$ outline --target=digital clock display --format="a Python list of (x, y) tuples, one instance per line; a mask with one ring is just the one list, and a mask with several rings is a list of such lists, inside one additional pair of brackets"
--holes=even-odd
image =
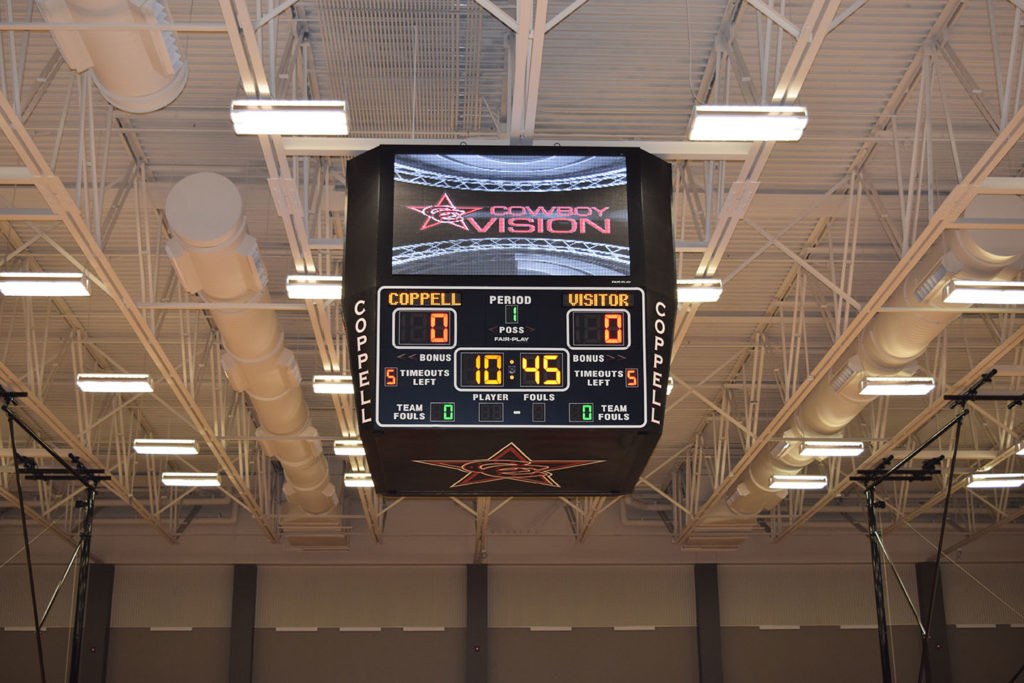
[(456, 353), (458, 373), (458, 389), (484, 389), (488, 388), (561, 390), (568, 386), (568, 363), (567, 352), (560, 350), (515, 351), (505, 350), (461, 350)]

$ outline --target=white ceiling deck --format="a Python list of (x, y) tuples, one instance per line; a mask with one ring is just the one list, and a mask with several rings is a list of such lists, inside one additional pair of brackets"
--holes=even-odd
[[(534, 0), (297, 0), (272, 17), (275, 6), (241, 0), (169, 2), (189, 74), (185, 90), (171, 105), (147, 115), (114, 110), (90, 83), (66, 67), (31, 3), (20, 2), (3, 27), (1, 170), (29, 168), (29, 178), (0, 183), (0, 254), (4, 269), (84, 269), (94, 276), (94, 296), (53, 302), (0, 297), (0, 385), (29, 390), (20, 412), (61, 451), (75, 451), (115, 475), (100, 497), (98, 550), (117, 557), (120, 539), (162, 561), (226, 557), (288, 561), (288, 535), (281, 532), (281, 477), (254, 440), (255, 423), (244, 398), (230, 390), (220, 370), (218, 342), (207, 315), (181, 287), (165, 255), (164, 201), (171, 186), (189, 172), (224, 173), (242, 190), (248, 229), (258, 241), (289, 348), (296, 352), (315, 426), (325, 441), (355, 434), (352, 402), (314, 396), (308, 382), (315, 373), (348, 369), (338, 304), (307, 306), (287, 301), (282, 282), (298, 266), (340, 274), (345, 221), (345, 161), (358, 138), (606, 142), (625, 145), (684, 141), (694, 103), (794, 102), (809, 108), (810, 122), (800, 143), (754, 143), (719, 160), (673, 155), (678, 276), (713, 275), (727, 281), (719, 303), (680, 306), (664, 435), (634, 495), (620, 499), (490, 500), (392, 500), (344, 489), (341, 514), (351, 550), (315, 556), (344, 562), (584, 561), (674, 561), (705, 549), (739, 558), (830, 557), (861, 530), (860, 490), (846, 475), (919, 444), (952, 416), (939, 396), (876, 401), (845, 429), (870, 445), (858, 463), (825, 463), (811, 468), (830, 475), (830, 489), (791, 496), (756, 519), (720, 520), (709, 515), (758, 452), (777, 446), (786, 423), (816, 383), (842, 369), (843, 353), (973, 196), (991, 191), (990, 176), (1021, 194), (1024, 54), (1020, 5), (1004, 0), (817, 1), (607, 0), (539, 2), (554, 25), (529, 64), (536, 86), (516, 89), (517, 48), (529, 45), (489, 10), (511, 21)], [(981, 467), (1024, 471), (1008, 448), (1024, 439), (1023, 409), (983, 403), (971, 411), (954, 480), (949, 545), (994, 558), (1020, 548), (1024, 491), (976, 494), (963, 487), (967, 473)], [(993, 365), (1003, 369), (990, 388), (1001, 393), (1024, 391), (1022, 311), (989, 307), (962, 314), (918, 361), (943, 389), (961, 389)], [(230, 100), (258, 90), (282, 96), (346, 99), (352, 136), (339, 151), (285, 155), (295, 141), (234, 136), (227, 114)], [(158, 486), (159, 463), (129, 453), (132, 438), (181, 436), (200, 437), (206, 454), (171, 466), (220, 469), (231, 483), (224, 490), (179, 496)], [(907, 553), (926, 553), (941, 511), (942, 478), (881, 490), (890, 505), (881, 518)], [(74, 373), (99, 369), (148, 372), (158, 379), (155, 394), (136, 398), (84, 397), (73, 388)], [(68, 484), (31, 485), (29, 512), (67, 540), (76, 533)], [(267, 179), (293, 185), (300, 212), (280, 218)], [(12, 473), (0, 471), (0, 523), (17, 517)], [(256, 50), (232, 45), (227, 33), (237, 19)], [(28, 209), (58, 212), (50, 220), (33, 220)], [(339, 486), (345, 463), (330, 465)]]

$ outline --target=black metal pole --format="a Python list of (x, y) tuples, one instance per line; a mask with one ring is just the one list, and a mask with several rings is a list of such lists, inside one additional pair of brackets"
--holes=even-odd
[(884, 587), (884, 568), (878, 543), (878, 530), (875, 512), (876, 504), (873, 486), (868, 486), (865, 491), (867, 502), (868, 533), (870, 542), (873, 573), (879, 646), (882, 670), (882, 683), (892, 683), (890, 648), (888, 634)]
[(93, 516), (96, 492), (95, 487), (89, 486), (87, 490), (86, 499), (84, 503), (85, 512), (80, 537), (81, 552), (78, 559), (78, 574), (76, 592), (76, 597), (68, 678), (68, 683), (78, 683), (81, 661), (88, 579), (90, 562), (90, 551)]
[(19, 458), (15, 447), (14, 416), (4, 406), (8, 416), (10, 443), (14, 465), (17, 490), (19, 504), (24, 547), (25, 552), (34, 622), (39, 669), (42, 683), (46, 682), (45, 668), (41, 637), (37, 600), (28, 534), (24, 498), (21, 484)]

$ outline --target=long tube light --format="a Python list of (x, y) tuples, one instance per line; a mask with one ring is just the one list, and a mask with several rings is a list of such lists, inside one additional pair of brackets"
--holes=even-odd
[(354, 384), (351, 376), (347, 375), (317, 375), (313, 377), (312, 385), (314, 393), (319, 394), (354, 394)]
[(58, 296), (67, 297), (90, 296), (89, 281), (82, 273), (76, 272), (44, 273), (28, 272), (0, 272), (0, 293), (7, 296)]
[(349, 135), (345, 102), (340, 100), (236, 100), (231, 103), (230, 115), (236, 134), (241, 135), (337, 136)]
[(857, 441), (817, 440), (806, 440), (800, 444), (800, 455), (806, 457), (851, 457), (860, 455), (864, 452), (865, 446), (863, 442)]
[(690, 141), (795, 141), (801, 138), (808, 120), (806, 108), (801, 106), (774, 105), (760, 106), (734, 105), (697, 105), (692, 116), (689, 137)]
[(978, 473), (970, 475), (969, 479), (968, 488), (1017, 488), (1024, 484), (1024, 473)]
[(205, 472), (165, 472), (161, 474), (161, 482), (164, 486), (175, 487), (220, 487), (219, 473)]
[(375, 485), (369, 472), (346, 472), (344, 476), (344, 483), (345, 487), (354, 488), (371, 488)]
[(334, 454), (340, 456), (362, 456), (366, 454), (362, 441), (358, 439), (345, 439), (334, 441), (333, 448)]
[(866, 377), (861, 382), (859, 395), (873, 395), (877, 396), (884, 395), (895, 396), (918, 395), (927, 395), (935, 389), (935, 380), (931, 377)]
[(1024, 441), (1022, 441), (1022, 442), (1016, 445), (1016, 455), (1020, 456), (1024, 456)]
[(76, 377), (76, 384), (81, 391), (91, 393), (150, 393), (154, 391), (149, 374), (103, 373), (79, 373)]
[(1024, 304), (1024, 282), (1014, 281), (991, 281), (953, 280), (946, 285), (944, 292), (944, 302), (954, 304), (969, 304), (1020, 305)]
[(286, 277), (286, 291), (289, 299), (337, 300), (342, 298), (343, 289), (341, 276), (331, 276), (307, 274), (297, 274)]
[(784, 490), (806, 489), (810, 490), (826, 488), (828, 482), (826, 475), (772, 475), (769, 486), (771, 489)]
[(135, 439), (133, 442), (133, 450), (140, 455), (198, 455), (198, 446), (195, 439)]
[(715, 278), (695, 278), (691, 279), (677, 279), (677, 301), (681, 303), (694, 303), (715, 302), (719, 300), (723, 291), (723, 284), (721, 279)]

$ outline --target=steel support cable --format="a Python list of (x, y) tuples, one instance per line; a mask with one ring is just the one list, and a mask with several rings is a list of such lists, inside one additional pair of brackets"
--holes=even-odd
[(920, 630), (923, 638), (926, 634), (926, 630), (919, 614), (894, 562), (890, 556), (879, 533), (876, 531), (872, 534), (875, 536), (876, 542), (899, 584), (902, 592), (910, 608), (914, 615)]
[[(979, 587), (994, 599), (1013, 613), (1024, 622), (1024, 612), (1019, 610), (1006, 600), (1001, 597), (986, 585), (966, 568), (947, 553), (943, 552), (942, 557), (950, 564), (959, 570)], [(937, 544), (929, 539), (909, 522), (905, 522), (907, 528), (921, 538), (925, 543), (933, 548), (937, 548)], [(887, 509), (891, 509), (898, 517), (903, 515), (895, 505), (887, 506)], [(879, 501), (888, 502), (884, 498), (879, 497)]]

